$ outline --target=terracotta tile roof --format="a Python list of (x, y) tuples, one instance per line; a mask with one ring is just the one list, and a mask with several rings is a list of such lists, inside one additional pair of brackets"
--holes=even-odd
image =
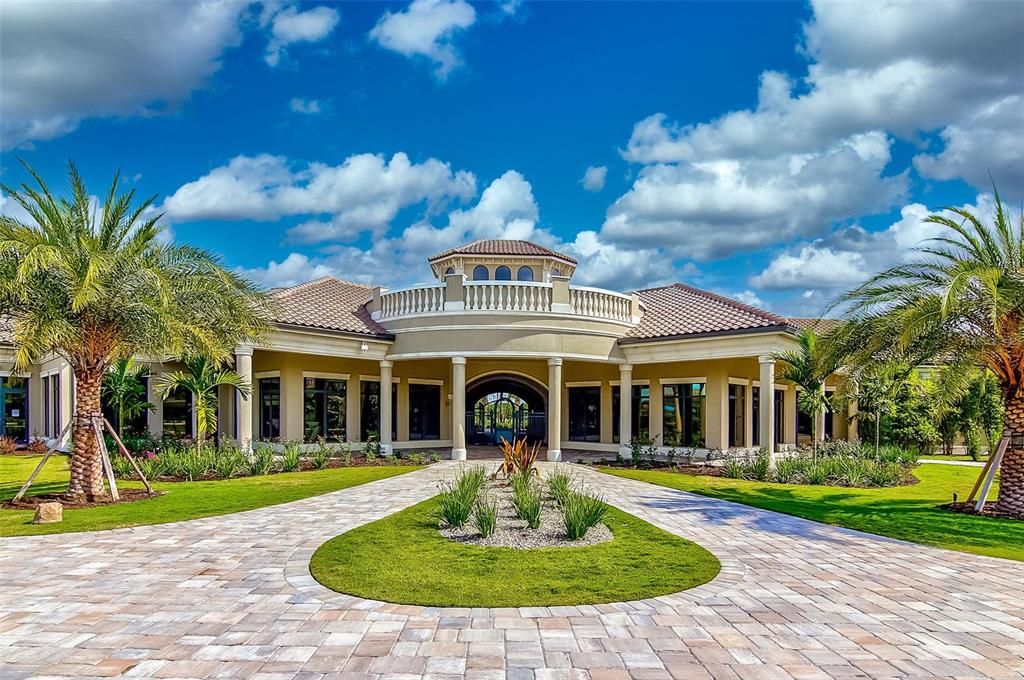
[(627, 333), (620, 342), (629, 343), (686, 336), (748, 331), (787, 327), (787, 320), (779, 316), (721, 295), (680, 283), (676, 283), (668, 286), (637, 291), (644, 310), (641, 322)]
[(793, 327), (799, 330), (812, 329), (819, 335), (827, 335), (843, 325), (843, 321), (839, 319), (799, 317), (790, 317), (785, 320)]
[(331, 277), (324, 277), (292, 287), (275, 290), (272, 294), (279, 304), (274, 320), (278, 323), (381, 337), (392, 337), (385, 329), (373, 321), (365, 305), (372, 299), (372, 287), (344, 281)]
[(442, 252), (430, 257), (428, 261), (432, 262), (441, 258), (456, 254), (483, 255), (536, 256), (556, 257), (575, 264), (576, 260), (571, 257), (525, 240), (515, 240), (500, 239), (496, 240), (479, 240)]

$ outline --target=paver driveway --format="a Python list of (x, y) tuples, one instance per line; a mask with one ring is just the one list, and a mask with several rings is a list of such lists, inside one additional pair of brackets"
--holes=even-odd
[(619, 507), (708, 547), (722, 561), (723, 573), (713, 582), (682, 594), (640, 602), (593, 606), (498, 610), (401, 608), (326, 592), (308, 576), (308, 557), (319, 543), (350, 528), (387, 515), (435, 493), (437, 475), (452, 471), (445, 465), (280, 506), (175, 524), (83, 534), (0, 539), (0, 677), (99, 676), (318, 678), (339, 675), (356, 679), (581, 680), (734, 678), (917, 677), (1022, 677), (1024, 666), (1024, 564), (915, 546), (589, 471), (579, 471)]

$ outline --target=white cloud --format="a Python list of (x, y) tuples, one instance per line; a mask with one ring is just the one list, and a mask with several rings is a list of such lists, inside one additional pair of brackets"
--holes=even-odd
[(730, 294), (726, 293), (726, 296), (740, 301), (745, 304), (760, 308), (765, 308), (765, 302), (753, 291), (748, 289), (743, 291)]
[(593, 192), (599, 192), (604, 188), (608, 169), (606, 166), (589, 166), (586, 170), (583, 177), (582, 183), (585, 190)]
[(302, 114), (315, 115), (322, 112), (322, 108), (321, 104), (318, 100), (314, 99), (293, 98), (290, 102), (290, 107), (291, 111)]
[(38, 0), (31, 2), (4, 2), (0, 24), (0, 58), (3, 64), (3, 95), (0, 99), (0, 145), (6, 149), (36, 140), (51, 139), (74, 130), (84, 118), (134, 115), (157, 112), (184, 101), (219, 69), (222, 51), (241, 42), (239, 24), (246, 2), (204, 2), (184, 4), (175, 0), (149, 0), (145, 2), (61, 2), (54, 0)]
[(842, 140), (819, 152), (760, 158), (652, 165), (642, 168), (632, 188), (610, 207), (601, 231), (602, 237), (611, 242), (642, 247), (661, 246), (697, 259), (706, 259), (776, 243), (783, 239), (818, 234), (832, 222), (890, 209), (901, 200), (908, 186), (904, 175), (888, 177), (881, 175), (890, 160), (890, 142), (882, 133), (869, 133)]
[[(837, 230), (825, 237), (797, 245), (776, 255), (764, 270), (750, 279), (750, 284), (759, 288), (775, 290), (822, 290), (827, 298), (861, 283), (870, 276), (884, 269), (917, 256), (916, 249), (947, 231), (944, 227), (924, 221), (929, 215), (942, 212), (919, 203), (913, 203), (902, 207), (900, 219), (881, 231), (868, 231), (857, 225)], [(994, 212), (993, 197), (983, 194), (978, 196), (974, 205), (960, 206), (984, 217)]]
[(267, 288), (282, 287), (289, 287), (307, 281), (326, 276), (332, 276), (343, 278), (341, 270), (327, 262), (316, 262), (304, 254), (292, 252), (279, 262), (271, 260), (266, 267), (242, 268), (238, 271), (251, 280)]
[(389, 11), (384, 13), (368, 36), (383, 47), (408, 57), (419, 56), (427, 58), (434, 64), (435, 75), (441, 79), (446, 78), (453, 69), (460, 65), (461, 59), (453, 43), (454, 35), (472, 26), (476, 20), (476, 10), (464, 0), (413, 0), (405, 10), (393, 13)]
[(475, 178), (472, 173), (452, 170), (449, 165), (435, 159), (414, 163), (400, 151), (387, 160), (383, 155), (357, 154), (334, 166), (316, 162), (294, 170), (285, 157), (264, 154), (255, 157), (239, 156), (196, 180), (185, 184), (165, 200), (163, 208), (172, 221), (209, 219), (224, 220), (249, 219), (267, 221), (287, 216), (311, 216), (309, 220), (289, 229), (288, 238), (294, 242), (309, 243), (351, 239), (365, 231), (382, 234), (401, 209), (426, 202), (428, 211), (456, 199), (465, 200), (475, 195)]
[(340, 21), (340, 14), (332, 8), (325, 6), (320, 6), (301, 12), (295, 7), (287, 7), (275, 13), (269, 21), (271, 36), (265, 55), (265, 60), (269, 66), (277, 66), (286, 54), (285, 48), (296, 43), (312, 43), (321, 41), (331, 33)]

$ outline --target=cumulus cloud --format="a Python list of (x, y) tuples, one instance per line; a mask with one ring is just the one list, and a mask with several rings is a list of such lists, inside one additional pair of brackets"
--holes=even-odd
[(698, 259), (718, 257), (741, 250), (758, 248), (789, 238), (813, 235), (835, 220), (851, 219), (867, 213), (885, 211), (902, 200), (907, 188), (906, 175), (882, 176), (883, 171), (890, 159), (890, 141), (884, 134), (875, 132), (850, 137), (819, 152), (762, 159), (732, 159), (680, 164), (661, 163), (644, 167), (630, 190), (610, 207), (601, 232), (608, 241), (642, 247), (660, 245)]
[(423, 57), (433, 62), (435, 75), (440, 79), (446, 78), (452, 70), (461, 64), (461, 58), (453, 42), (454, 36), (476, 23), (476, 11), (466, 0), (413, 0), (405, 10), (397, 12), (386, 11), (369, 33), (369, 37), (385, 48), (408, 57)]
[(240, 19), (246, 5), (242, 2), (181, 3), (176, 0), (150, 0), (146, 2), (61, 2), (55, 0), (4, 3), (0, 32), (0, 59), (3, 63), (3, 95), (0, 99), (0, 145), (6, 149), (36, 140), (51, 139), (75, 130), (84, 118), (134, 115), (158, 112), (181, 102), (202, 85), (219, 69), (222, 51), (241, 42)]
[(269, 22), (271, 37), (264, 58), (268, 65), (277, 66), (286, 54), (286, 47), (298, 43), (312, 43), (321, 41), (331, 33), (340, 21), (340, 14), (331, 7), (321, 6), (302, 11), (292, 5), (273, 13), (271, 18), (263, 20)]
[(743, 291), (730, 294), (725, 292), (726, 296), (755, 307), (764, 308), (766, 303), (753, 291), (748, 289)]
[[(828, 297), (859, 284), (875, 273), (916, 256), (915, 249), (945, 232), (944, 227), (926, 222), (928, 216), (939, 212), (920, 203), (912, 203), (901, 208), (900, 219), (881, 231), (867, 231), (858, 224), (837, 230), (825, 237), (802, 243), (778, 253), (761, 272), (750, 278), (750, 284), (759, 288), (774, 290), (787, 290), (822, 291)], [(983, 194), (978, 196), (974, 205), (960, 206), (982, 216), (994, 214), (993, 196)]]
[(292, 242), (307, 243), (352, 239), (364, 231), (382, 234), (401, 209), (423, 203), (430, 209), (452, 200), (466, 200), (475, 194), (476, 179), (472, 173), (452, 170), (449, 165), (433, 158), (414, 164), (405, 153), (398, 152), (389, 159), (382, 155), (356, 154), (334, 166), (321, 163), (293, 167), (285, 157), (269, 155), (235, 157), (228, 163), (181, 187), (165, 200), (163, 207), (171, 221), (211, 219), (218, 220), (273, 220), (288, 216), (310, 216), (309, 220), (290, 229), (287, 236)]
[(593, 192), (599, 192), (604, 188), (608, 169), (606, 166), (589, 166), (585, 172), (582, 180), (582, 184), (585, 190)]
[(321, 113), (322, 109), (321, 103), (315, 99), (293, 98), (290, 102), (290, 107), (291, 111), (298, 113), (310, 115), (315, 115)]

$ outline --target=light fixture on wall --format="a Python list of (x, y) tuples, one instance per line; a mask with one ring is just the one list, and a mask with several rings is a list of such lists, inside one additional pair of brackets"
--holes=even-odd
[(368, 352), (369, 348), (369, 347), (368, 343), (362, 341), (361, 346), (361, 351), (364, 353)]

